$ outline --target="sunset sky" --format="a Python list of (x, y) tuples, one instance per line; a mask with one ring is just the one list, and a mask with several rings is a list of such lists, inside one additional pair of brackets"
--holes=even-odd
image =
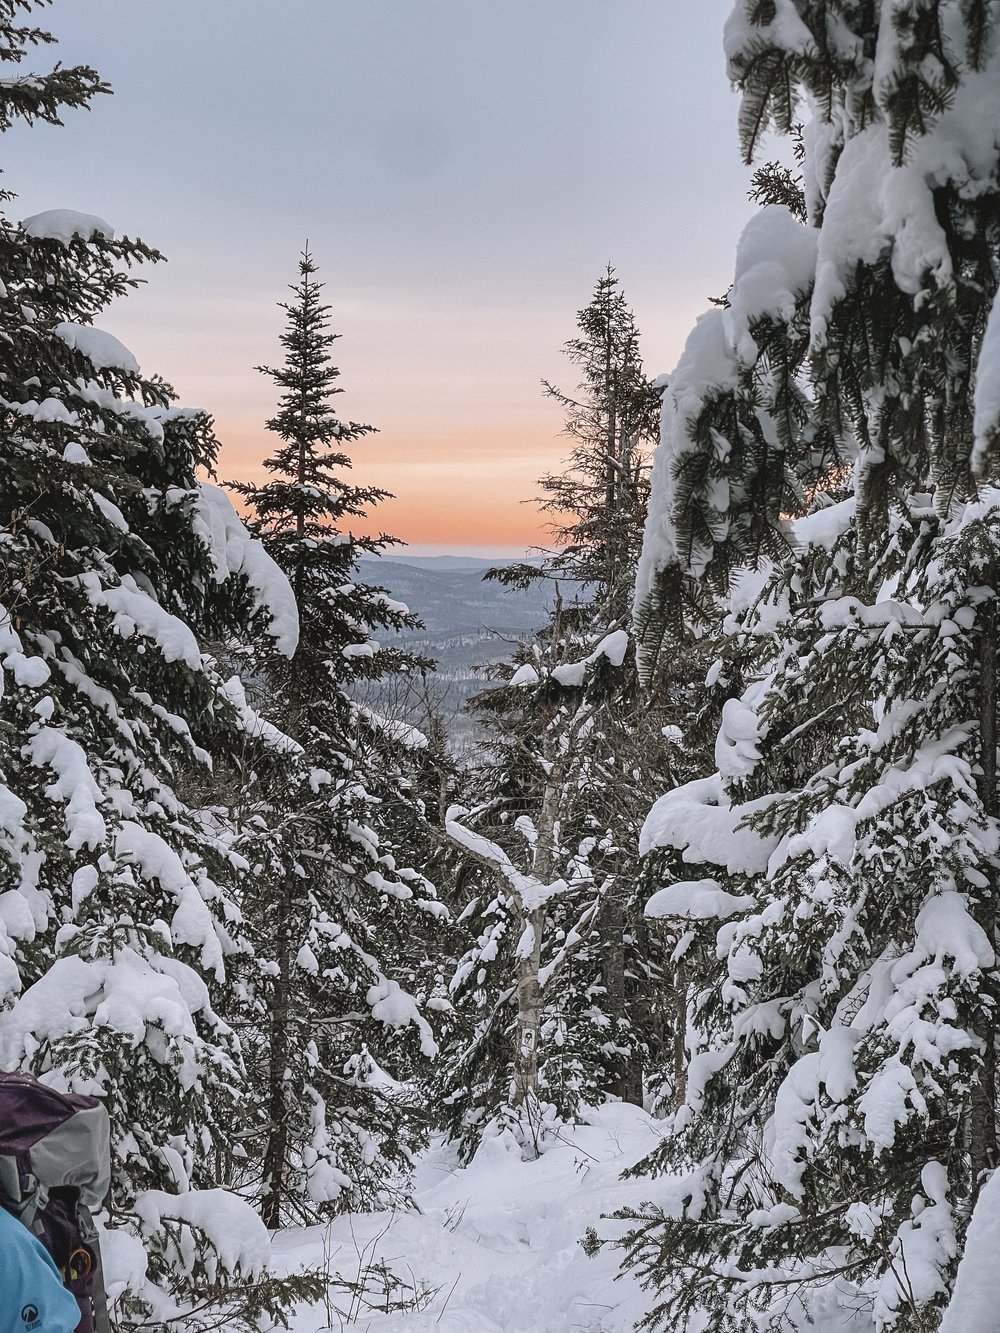
[(262, 424), (274, 406), (273, 386), (252, 368), (279, 358), (280, 300), (307, 237), (334, 310), (343, 415), (374, 424), (381, 433), (354, 448), (356, 476), (395, 492), (374, 521), (417, 549), (513, 553), (545, 537), (531, 498), (538, 475), (557, 466), (565, 450), (559, 409), (540, 394), (542, 377), (573, 388), (573, 370), (560, 351), (605, 264), (613, 261), (638, 319), (648, 373), (670, 370), (694, 319), (729, 282), (736, 238), (750, 211), (721, 50), (727, 0), (290, 0), (76, 0), (51, 11), (64, 63), (92, 62), (116, 89), (89, 113), (69, 113), (66, 128), (17, 129), (6, 136), (5, 185), (18, 193), (21, 216), (57, 206), (91, 212), (163, 249), (171, 262), (148, 272), (148, 286), (112, 311), (105, 325), (177, 387), (183, 403), (211, 410), (223, 441), (222, 476), (248, 478), (270, 446)]

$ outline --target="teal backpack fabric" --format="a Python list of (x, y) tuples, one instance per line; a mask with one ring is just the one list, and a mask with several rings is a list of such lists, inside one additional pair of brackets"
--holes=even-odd
[(65, 1286), (52, 1258), (38, 1239), (19, 1220), (0, 1208), (0, 1333), (74, 1333), (82, 1316), (76, 1298)]

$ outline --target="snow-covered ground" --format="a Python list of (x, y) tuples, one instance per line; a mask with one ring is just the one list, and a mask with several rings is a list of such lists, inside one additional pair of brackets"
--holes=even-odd
[(366, 1333), (625, 1333), (648, 1309), (648, 1300), (631, 1276), (619, 1277), (620, 1252), (607, 1246), (590, 1259), (579, 1244), (589, 1226), (605, 1237), (621, 1233), (622, 1224), (600, 1220), (603, 1214), (656, 1196), (656, 1180), (620, 1180), (621, 1172), (648, 1154), (661, 1138), (658, 1124), (634, 1105), (610, 1104), (590, 1113), (590, 1124), (561, 1128), (538, 1160), (525, 1161), (510, 1135), (487, 1139), (469, 1166), (460, 1167), (448, 1146), (434, 1146), (420, 1161), (415, 1183), (415, 1210), (393, 1214), (346, 1215), (327, 1227), (283, 1231), (275, 1239), (276, 1266), (286, 1271), (315, 1266), (353, 1282), (367, 1269), (370, 1289), (381, 1285), (372, 1268), (381, 1261), (403, 1284), (402, 1298), (418, 1296), (418, 1307), (386, 1313), (373, 1293), (362, 1303), (334, 1279), (328, 1305), (300, 1310), (292, 1323), (293, 1333), (317, 1333), (351, 1328)]

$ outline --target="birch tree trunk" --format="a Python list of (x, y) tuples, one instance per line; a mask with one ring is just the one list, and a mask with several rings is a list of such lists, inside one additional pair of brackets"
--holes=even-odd
[(542, 1001), (539, 979), (544, 908), (528, 914), (523, 924), (533, 932), (530, 950), (517, 960), (516, 982), (517, 1010), (516, 1048), (514, 1058), (514, 1072), (511, 1101), (513, 1106), (520, 1106), (537, 1094)]
[[(538, 1093), (538, 1075), (542, 1004), (540, 977), (542, 941), (546, 912), (544, 907), (531, 909), (518, 897), (522, 931), (532, 929), (531, 949), (525, 948), (517, 961), (517, 995), (518, 1011), (512, 1104), (518, 1107)], [(555, 763), (550, 768), (543, 792), (532, 861), (532, 877), (541, 884), (549, 883), (554, 875), (557, 855), (559, 815), (563, 799), (562, 783), (565, 776), (563, 764)]]

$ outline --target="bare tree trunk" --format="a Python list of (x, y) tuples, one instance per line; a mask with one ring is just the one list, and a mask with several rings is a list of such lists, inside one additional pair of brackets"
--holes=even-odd
[(262, 1219), (268, 1228), (277, 1229), (281, 1224), (281, 1212), (289, 1139), (286, 1073), (290, 1049), (290, 928), (287, 896), (282, 894), (282, 901), (275, 914), (277, 929), (276, 949), (278, 972), (275, 978), (269, 1032), (270, 1041), (267, 1102), (268, 1132), (263, 1161), (263, 1196), (261, 1209)]
[[(603, 975), (605, 990), (605, 1011), (615, 1025), (628, 1024), (632, 1017), (627, 989), (625, 937), (627, 926), (626, 894), (627, 887), (621, 875), (616, 875), (615, 882), (605, 900), (600, 931)], [(638, 1054), (633, 1050), (619, 1059), (612, 1091), (624, 1101), (642, 1106), (643, 1094), (643, 1073)]]
[(672, 1026), (673, 1086), (673, 1102), (675, 1111), (682, 1106), (686, 1097), (687, 1067), (687, 985), (683, 964), (679, 962), (675, 965), (673, 985), (673, 1021)]
[[(997, 610), (995, 596), (982, 609), (983, 622), (980, 646), (980, 681), (979, 698), (981, 753), (981, 797), (985, 813), (994, 819), (1000, 817), (997, 780)], [(972, 1200), (977, 1197), (984, 1173), (997, 1164), (997, 1141), (996, 1094), (997, 1090), (996, 1041), (993, 1024), (988, 1022), (986, 1031), (981, 1034), (985, 1044), (982, 1064), (972, 1090), (970, 1137)], [(996, 870), (989, 867), (986, 871), (990, 884), (982, 891), (975, 908), (975, 917), (995, 949), (997, 940)]]

